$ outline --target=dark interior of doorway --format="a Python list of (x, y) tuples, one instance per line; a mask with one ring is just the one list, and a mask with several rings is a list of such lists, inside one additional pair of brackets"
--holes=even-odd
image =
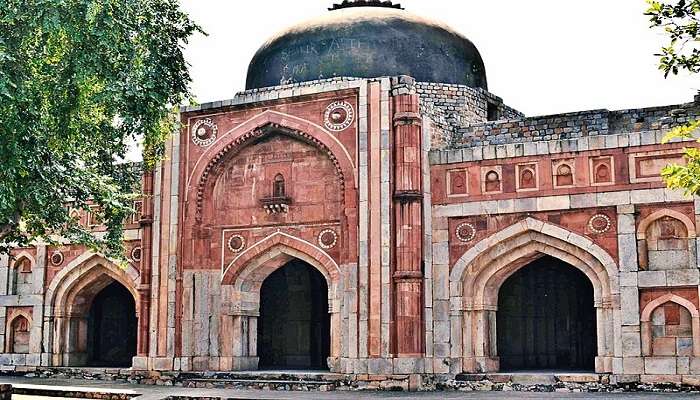
[(263, 283), (260, 294), (260, 316), (258, 320), (258, 352), (260, 369), (287, 369), (316, 370), (327, 369), (327, 358), (330, 353), (330, 317), (328, 311), (328, 288), (324, 276), (308, 263), (296, 259), (289, 262), (271, 274)]
[(593, 301), (594, 297), (592, 284), (586, 275), (574, 267), (556, 258), (544, 256), (522, 268), (506, 280), (499, 291), (497, 318), (497, 348), (501, 371), (541, 370), (593, 371), (596, 352), (596, 314)]
[(89, 365), (103, 367), (130, 367), (132, 363), (132, 358), (136, 355), (137, 325), (135, 302), (131, 293), (122, 285), (115, 281), (108, 285), (96, 295), (91, 306), (88, 319), (88, 345)]

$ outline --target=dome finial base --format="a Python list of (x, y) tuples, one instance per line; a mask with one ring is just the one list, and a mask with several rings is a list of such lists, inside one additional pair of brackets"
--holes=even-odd
[(392, 1), (372, 0), (345, 0), (341, 3), (335, 4), (331, 8), (327, 9), (330, 11), (348, 8), (357, 7), (379, 7), (399, 9), (403, 10), (404, 8), (399, 4), (393, 4)]

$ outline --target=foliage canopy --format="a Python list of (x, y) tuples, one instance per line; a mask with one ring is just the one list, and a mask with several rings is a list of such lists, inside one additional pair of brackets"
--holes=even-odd
[[(175, 127), (171, 109), (190, 98), (188, 67), (183, 55), (183, 48), (189, 36), (200, 30), (179, 7), (177, 0), (3, 0), (0, 9), (0, 246), (0, 252), (7, 252), (10, 246), (28, 246), (34, 239), (63, 237), (71, 241), (90, 245), (112, 256), (122, 255), (122, 223), (129, 214), (141, 174), (140, 166), (123, 163), (132, 141), (143, 141), (144, 168), (152, 168), (162, 156), (165, 140)], [(70, 216), (69, 208), (89, 211), (90, 204), (97, 206), (99, 216), (109, 228), (100, 240)]]
[[(683, 70), (692, 73), (700, 73), (700, 0), (676, 0), (671, 2), (648, 0), (649, 7), (646, 12), (650, 19), (653, 28), (663, 29), (669, 40), (668, 44), (662, 47), (659, 55), (659, 69), (663, 71), (665, 78), (672, 74), (676, 75)], [(686, 148), (685, 153), (686, 165), (671, 165), (663, 169), (662, 175), (669, 188), (682, 190), (688, 195), (700, 195), (700, 148)], [(700, 127), (700, 121), (695, 121), (683, 126), (675, 128), (666, 135), (665, 143), (676, 139), (691, 139)]]

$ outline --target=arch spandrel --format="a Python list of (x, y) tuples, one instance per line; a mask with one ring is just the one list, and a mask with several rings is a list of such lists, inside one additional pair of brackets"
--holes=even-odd
[[(325, 276), (330, 289), (332, 285), (337, 284), (340, 278), (340, 268), (333, 258), (320, 248), (306, 241), (282, 232), (276, 232), (249, 247), (234, 259), (222, 272), (222, 284), (240, 287), (241, 283), (248, 277), (253, 277), (257, 268), (264, 264), (271, 258), (285, 254), (289, 257), (299, 258), (315, 267)], [(279, 262), (274, 262), (278, 267), (284, 265)], [(270, 271), (263, 276), (269, 275)]]
[(45, 312), (48, 316), (67, 311), (71, 307), (76, 295), (84, 288), (104, 277), (118, 281), (131, 292), (137, 302), (139, 298), (138, 289), (140, 277), (139, 271), (130, 264), (124, 269), (120, 267), (105, 257), (92, 252), (86, 252), (61, 269), (52, 280), (46, 292)]
[[(532, 218), (526, 218), (477, 243), (461, 256), (450, 271), (451, 297), (464, 297), (466, 302), (468, 297), (476, 296), (483, 300), (483, 289), (494, 286), (494, 282), (502, 282), (501, 276), (507, 277), (521, 267), (538, 254), (548, 254), (558, 258), (566, 258), (569, 263), (581, 270), (593, 281), (594, 287), (599, 289), (597, 296), (602, 300), (620, 292), (617, 282), (617, 269), (615, 261), (606, 251), (589, 239), (560, 227)], [(509, 273), (501, 271), (505, 267)], [(497, 281), (490, 281), (495, 277)]]

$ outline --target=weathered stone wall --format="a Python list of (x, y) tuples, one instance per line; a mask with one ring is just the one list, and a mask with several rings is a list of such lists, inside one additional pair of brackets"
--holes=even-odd
[(461, 129), (457, 129), (454, 139), (451, 143), (453, 148), (474, 147), (489, 145), (501, 145), (509, 143), (524, 143), (545, 141), (562, 140), (637, 132), (644, 132), (651, 134), (667, 131), (671, 128), (688, 122), (700, 116), (700, 103), (689, 103), (685, 104), (643, 109), (613, 111), (603, 110), (595, 110), (552, 115), (546, 116), (511, 119), (506, 121), (478, 122)]
[[(453, 143), (455, 137), (463, 136), (471, 125), (484, 123), (491, 118), (498, 120), (507, 120), (524, 117), (522, 113), (504, 104), (502, 99), (482, 89), (473, 88), (461, 85), (418, 82), (415, 86), (416, 93), (419, 95), (422, 114), (426, 116), (433, 122), (434, 130), (431, 140), (433, 149), (443, 148)], [(488, 115), (490, 110), (493, 115)]]

